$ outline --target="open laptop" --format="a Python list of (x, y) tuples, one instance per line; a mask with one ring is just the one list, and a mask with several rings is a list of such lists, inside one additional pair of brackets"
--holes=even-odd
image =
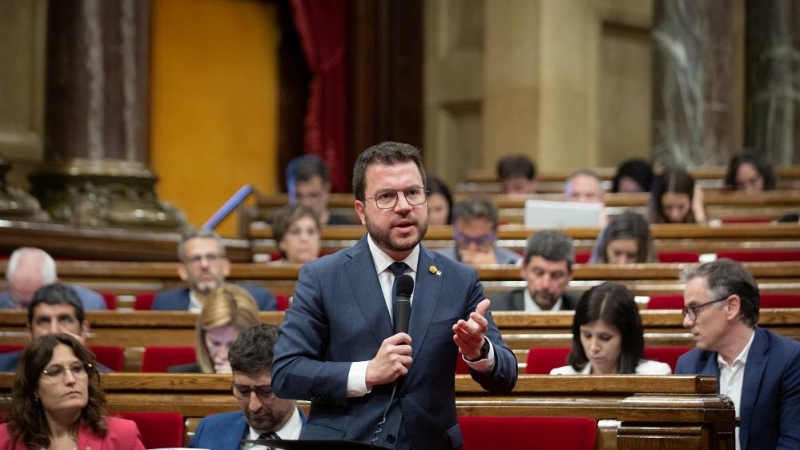
[(525, 204), (524, 222), (525, 227), (530, 228), (584, 227), (597, 227), (601, 225), (601, 213), (604, 205), (597, 203), (583, 203), (536, 200), (527, 200)]

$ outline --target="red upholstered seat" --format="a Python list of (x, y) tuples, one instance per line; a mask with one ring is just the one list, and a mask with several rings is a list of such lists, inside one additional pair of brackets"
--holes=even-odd
[(747, 249), (745, 250), (730, 250), (717, 252), (717, 258), (729, 258), (741, 262), (769, 262), (792, 261), (800, 261), (800, 249), (770, 249), (766, 250), (756, 249)]
[(14, 352), (22, 350), (25, 346), (17, 345), (0, 345), (0, 354)]
[(136, 294), (134, 305), (134, 310), (151, 310), (152, 304), (154, 300), (156, 293), (152, 292), (147, 292)]
[(528, 353), (525, 374), (549, 374), (552, 369), (563, 366), (567, 364), (567, 357), (570, 351), (570, 347), (532, 347)]
[(691, 350), (691, 347), (645, 347), (644, 352), (644, 358), (647, 359), (666, 363), (670, 365), (673, 373), (675, 372), (675, 368), (678, 357)]
[(290, 306), (289, 301), (289, 297), (285, 295), (280, 294), (276, 294), (275, 296), (277, 305), (277, 310), (280, 311), (285, 311)]
[(106, 304), (107, 309), (110, 310), (116, 310), (117, 308), (117, 303), (116, 294), (107, 292), (101, 292), (101, 294)]
[(657, 255), (658, 261), (662, 263), (695, 263), (699, 261), (700, 254), (698, 252), (684, 251), (659, 251)]
[(597, 427), (595, 420), (591, 418), (571, 417), (567, 418), (555, 417), (479, 416), (464, 416), (458, 418), (464, 440), (463, 450), (491, 450), (495, 449), (512, 450), (541, 450), (558, 449), (581, 450), (594, 450), (596, 437)]
[(760, 300), (760, 308), (800, 308), (800, 294), (784, 293), (762, 293)]
[(183, 439), (184, 431), (184, 417), (179, 413), (139, 412), (126, 412), (114, 415), (136, 422), (138, 428), (141, 436), (141, 440), (144, 447), (149, 449), (164, 448), (180, 448), (184, 447)]
[(124, 348), (120, 346), (89, 346), (90, 349), (95, 355), (96, 360), (110, 369), (116, 372), (124, 371), (125, 367)]
[(166, 372), (167, 367), (174, 365), (185, 364), (196, 362), (196, 355), (194, 347), (182, 346), (177, 347), (146, 347), (143, 354), (141, 372)]
[(684, 303), (683, 294), (661, 294), (651, 296), (647, 304), (647, 309), (684, 309)]
[(591, 256), (591, 252), (576, 252), (575, 255), (575, 263), (578, 264), (587, 264)]

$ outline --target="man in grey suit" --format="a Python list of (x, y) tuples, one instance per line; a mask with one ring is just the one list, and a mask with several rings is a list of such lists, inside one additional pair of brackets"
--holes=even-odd
[(566, 293), (565, 289), (572, 278), (572, 266), (574, 262), (574, 248), (572, 238), (557, 230), (541, 230), (529, 236), (523, 261), (520, 271), (521, 277), (527, 284), (526, 288), (517, 289), (494, 296), (492, 300), (492, 310), (514, 310), (530, 312), (569, 310), (574, 310), (580, 297)]
[[(292, 307), (287, 311), (276, 346), (272, 383), (278, 397), (311, 400), (309, 419), (299, 438), (353, 440), (395, 449), (459, 449), (464, 444), (455, 409), (455, 372), (457, 357), (466, 360), (473, 379), (490, 392), (509, 393), (517, 382), (517, 360), (502, 339), (489, 311), (490, 301), (485, 298), (475, 270), (429, 250), (419, 243), (427, 231), (426, 178), (419, 151), (409, 144), (386, 142), (373, 146), (360, 155), (354, 167), (355, 210), (368, 232), (355, 246), (303, 265), (298, 280)], [(399, 275), (415, 278), (408, 331), (393, 331), (393, 282)]]

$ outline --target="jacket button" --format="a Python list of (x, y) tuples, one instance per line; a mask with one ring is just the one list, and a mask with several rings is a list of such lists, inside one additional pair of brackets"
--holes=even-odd
[(394, 443), (396, 439), (394, 435), (393, 434), (389, 434), (387, 437), (387, 442), (391, 444), (393, 444)]

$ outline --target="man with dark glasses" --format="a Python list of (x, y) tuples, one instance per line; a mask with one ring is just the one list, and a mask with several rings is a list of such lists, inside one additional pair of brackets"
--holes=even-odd
[(517, 264), (522, 257), (513, 251), (496, 246), (498, 223), (498, 211), (494, 204), (486, 198), (473, 198), (455, 203), (453, 210), (453, 233), (454, 247), (441, 250), (440, 253), (450, 258), (475, 267), (488, 264)]
[(262, 449), (266, 447), (240, 442), (244, 440), (270, 439), (275, 440), (296, 440), (299, 436), (306, 419), (293, 400), (287, 400), (276, 397), (271, 388), (271, 377), (273, 357), (273, 348), (278, 336), (278, 329), (276, 325), (260, 324), (243, 331), (229, 350), (229, 359), (233, 374), (232, 393), (241, 407), (241, 411), (217, 414), (206, 417), (200, 422), (189, 447), (228, 450), (251, 449)]
[(740, 422), (736, 432), (736, 450), (796, 448), (800, 440), (800, 368), (800, 343), (758, 326), (760, 296), (758, 285), (750, 273), (739, 263), (726, 258), (702, 265), (690, 275), (684, 292), (683, 326), (691, 331), (696, 348), (678, 358), (675, 374), (704, 374), (717, 376), (719, 392), (731, 398)]

